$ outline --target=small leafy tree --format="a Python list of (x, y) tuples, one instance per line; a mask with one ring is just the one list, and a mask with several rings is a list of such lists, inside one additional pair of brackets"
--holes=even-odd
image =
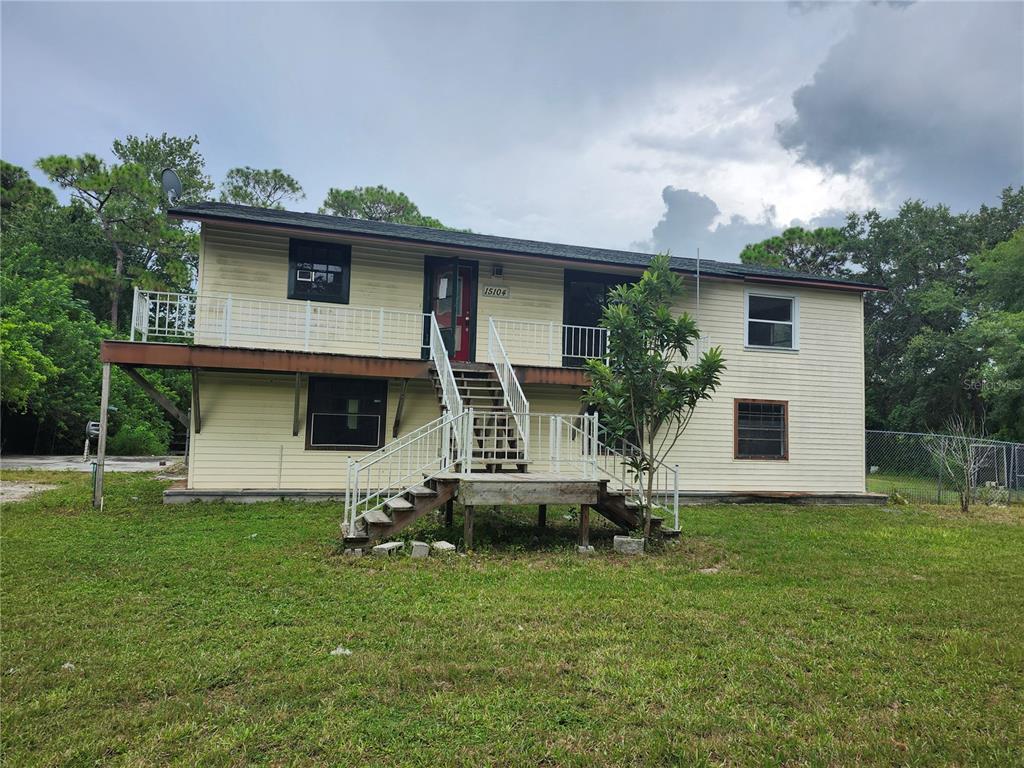
[(966, 515), (970, 513), (970, 505), (974, 495), (977, 475), (982, 463), (982, 453), (978, 450), (977, 439), (981, 432), (973, 419), (956, 414), (947, 420), (945, 428), (946, 434), (932, 434), (925, 444), (929, 452), (938, 465), (941, 474), (947, 477), (957, 494), (961, 513)]
[(619, 286), (612, 290), (600, 324), (608, 331), (607, 363), (600, 360), (587, 361), (592, 383), (583, 396), (584, 402), (597, 409), (604, 424), (619, 438), (634, 437), (640, 450), (631, 465), (638, 478), (642, 493), (643, 535), (650, 536), (655, 472), (677, 443), (688, 425), (698, 404), (710, 398), (718, 386), (725, 365), (719, 348), (707, 349), (695, 365), (685, 365), (701, 332), (689, 314), (673, 315), (672, 305), (683, 293), (683, 279), (670, 270), (668, 254), (656, 255), (639, 282)]
[(229, 170), (222, 185), (220, 197), (221, 202), (233, 203), (280, 210), (284, 208), (282, 201), (289, 200), (297, 201), (304, 198), (305, 194), (302, 187), (296, 179), (280, 169), (258, 169), (246, 166), (233, 168)]

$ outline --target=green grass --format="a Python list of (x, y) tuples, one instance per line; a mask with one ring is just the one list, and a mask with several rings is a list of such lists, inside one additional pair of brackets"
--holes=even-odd
[[(1024, 527), (1020, 513), (961, 520), (945, 509), (716, 506), (685, 511), (682, 540), (639, 560), (613, 557), (608, 527), (594, 533), (595, 558), (575, 555), (573, 523), (552, 509), (552, 530), (538, 537), (525, 510), (510, 519), (478, 514), (478, 553), (444, 560), (345, 558), (337, 553), (338, 508), (330, 505), (160, 505), (162, 484), (145, 475), (109, 475), (106, 508), (101, 515), (88, 506), (88, 476), (6, 472), (3, 478), (62, 483), (59, 488), (2, 509), (0, 715), (3, 765), (746, 765), (1019, 765), (1024, 749)], [(458, 534), (424, 522), (416, 536), (457, 540)], [(330, 655), (338, 645), (352, 655)]]

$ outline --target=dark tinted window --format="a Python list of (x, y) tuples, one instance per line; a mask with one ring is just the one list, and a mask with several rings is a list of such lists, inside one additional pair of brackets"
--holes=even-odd
[(340, 303), (348, 303), (349, 297), (351, 254), (351, 246), (322, 242), (291, 239), (289, 251), (289, 287), (288, 298), (296, 299)]
[(752, 295), (747, 296), (747, 345), (754, 346), (784, 348), (795, 349), (794, 326), (794, 300), (790, 298)]
[(736, 401), (736, 439), (735, 454), (736, 458), (750, 458), (783, 459), (788, 457), (787, 418), (787, 404), (783, 402), (762, 402)]
[(749, 318), (753, 319), (773, 321), (792, 321), (792, 300), (788, 298), (771, 297), (751, 295), (749, 299)]
[(374, 450), (383, 445), (387, 400), (387, 380), (314, 377), (309, 380), (307, 411), (307, 446), (313, 448), (329, 448)]

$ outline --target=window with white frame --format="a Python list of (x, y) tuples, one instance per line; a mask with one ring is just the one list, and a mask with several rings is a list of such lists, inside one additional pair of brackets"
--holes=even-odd
[(798, 348), (798, 300), (792, 296), (755, 293), (747, 293), (745, 311), (745, 345), (751, 347), (794, 350)]

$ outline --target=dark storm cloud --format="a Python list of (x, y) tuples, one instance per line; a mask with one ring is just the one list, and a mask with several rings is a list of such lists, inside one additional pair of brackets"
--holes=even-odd
[(781, 232), (788, 226), (804, 226), (810, 228), (826, 226), (841, 226), (845, 219), (845, 212), (831, 209), (807, 221), (793, 220), (786, 225), (777, 221), (774, 206), (767, 207), (760, 218), (752, 220), (735, 214), (725, 222), (714, 223), (721, 213), (718, 205), (709, 196), (687, 189), (678, 189), (670, 186), (661, 191), (665, 207), (664, 214), (653, 230), (651, 240), (633, 244), (643, 250), (658, 252), (668, 251), (677, 256), (694, 257), (699, 247), (701, 257), (724, 261), (738, 261), (740, 252), (748, 244), (758, 242)]
[(909, 195), (961, 209), (994, 199), (1003, 186), (1024, 183), (1024, 6), (1019, 3), (920, 3), (907, 7), (858, 7), (852, 30), (832, 48), (810, 82), (793, 93), (795, 117), (778, 125), (778, 140), (804, 162), (832, 171), (864, 173), (890, 203)]

